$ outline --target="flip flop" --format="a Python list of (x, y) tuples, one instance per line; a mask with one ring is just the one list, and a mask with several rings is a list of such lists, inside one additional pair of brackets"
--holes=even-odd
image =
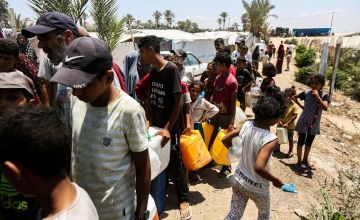
[(311, 161), (306, 161), (308, 162), (304, 162), (307, 168), (311, 170), (316, 170), (314, 163)]
[(300, 171), (303, 172), (307, 169), (307, 166), (303, 163), (299, 163), (301, 164), (297, 163), (297, 166)]
[(292, 153), (288, 154), (287, 153), (285, 157), (287, 158), (290, 158), (294, 156), (294, 154)]
[(181, 210), (180, 208), (180, 219), (183, 220), (190, 220), (192, 217), (192, 209), (190, 204), (188, 203), (189, 204), (188, 208), (186, 208), (185, 210)]

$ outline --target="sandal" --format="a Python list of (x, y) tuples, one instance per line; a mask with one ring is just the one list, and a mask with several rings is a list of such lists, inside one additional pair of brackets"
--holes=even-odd
[(198, 173), (195, 171), (191, 173), (190, 176), (190, 181), (192, 182), (196, 182), (201, 180), (200, 175), (199, 177)]
[(303, 163), (297, 163), (297, 166), (300, 171), (301, 169), (301, 172), (304, 172), (307, 168), (307, 166)]
[(304, 163), (308, 169), (312, 170), (316, 170), (315, 166), (313, 162), (309, 160), (310, 161), (304, 161)]
[(293, 153), (289, 153), (288, 154), (287, 153), (285, 157), (287, 158), (290, 158), (294, 156), (294, 154)]
[(182, 210), (180, 208), (180, 219), (183, 220), (190, 220), (192, 217), (192, 209), (190, 204), (188, 202), (188, 207), (186, 209)]

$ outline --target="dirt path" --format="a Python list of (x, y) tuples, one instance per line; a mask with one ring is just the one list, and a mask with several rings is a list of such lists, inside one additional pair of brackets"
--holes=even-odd
[[(285, 181), (295, 183), (299, 192), (296, 194), (285, 193), (271, 186), (271, 201), (272, 219), (284, 219), (291, 220), (300, 219), (293, 211), (299, 208), (305, 212), (311, 211), (313, 205), (317, 206), (323, 201), (320, 192), (320, 187), (324, 185), (325, 179), (329, 180), (336, 178), (339, 170), (351, 168), (356, 169), (360, 169), (360, 147), (358, 144), (359, 129), (353, 127), (360, 127), (360, 123), (359, 117), (350, 117), (348, 112), (354, 112), (350, 109), (355, 109), (355, 115), (359, 114), (359, 103), (347, 100), (344, 96), (337, 94), (333, 99), (340, 102), (345, 102), (346, 107), (338, 107), (325, 112), (322, 120), (321, 131), (322, 134), (316, 137), (310, 156), (315, 163), (317, 169), (311, 173), (305, 174), (298, 172), (295, 165), (296, 161), (296, 157), (288, 159), (283, 158), (282, 154), (272, 158), (272, 162), (271, 171)], [(200, 170), (200, 175), (202, 179), (199, 183), (190, 186), (190, 198), (193, 210), (193, 220), (219, 220), (224, 219), (229, 210), (231, 197), (232, 193), (229, 179), (218, 179), (217, 174), (218, 170), (215, 168)], [(275, 79), (277, 85), (283, 89), (293, 85), (296, 87), (299, 92), (308, 88), (304, 85), (294, 82), (294, 71), (296, 68), (292, 60), (290, 71), (277, 75)], [(179, 212), (177, 208), (176, 194), (172, 184), (168, 195), (166, 212), (162, 214), (161, 219), (179, 219)], [(253, 202), (249, 202), (244, 215), (243, 219), (250, 220), (257, 219), (257, 209)], [(273, 41), (277, 48), (280, 43), (280, 39), (276, 37)], [(283, 145), (282, 149), (283, 153), (287, 151), (287, 146)], [(238, 164), (232, 164), (233, 171)], [(275, 58), (271, 61), (275, 64)], [(295, 143), (297, 138), (295, 134)]]

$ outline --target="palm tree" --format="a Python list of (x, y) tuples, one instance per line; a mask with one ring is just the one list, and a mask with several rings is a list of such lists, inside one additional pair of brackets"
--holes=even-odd
[(15, 25), (17, 30), (20, 30), (26, 27), (26, 24), (29, 19), (27, 18), (23, 19), (21, 18), (21, 14), (15, 14)]
[(136, 20), (135, 24), (136, 22), (136, 28), (140, 28), (142, 25), (142, 24), (141, 20)]
[(117, 4), (117, 0), (92, 0), (92, 5), (91, 14), (93, 18), (95, 25), (96, 30), (98, 33), (98, 37), (103, 40), (108, 44), (111, 49), (114, 49), (120, 41), (121, 36), (124, 32), (124, 27), (126, 20), (125, 18), (118, 20), (117, 17), (117, 11), (118, 9)]
[(155, 23), (158, 29), (160, 26), (160, 20), (162, 16), (162, 13), (161, 12), (157, 10), (157, 12), (156, 10), (153, 14), (154, 20), (155, 18)]
[(28, 0), (28, 3), (30, 7), (35, 13), (35, 14), (39, 17), (46, 12), (55, 11), (56, 11), (69, 15), (76, 22), (78, 22), (81, 17), (84, 13), (86, 9), (86, 5), (88, 4), (89, 0), (64, 0), (60, 1), (56, 0)]
[(239, 26), (240, 26), (236, 21), (232, 26), (233, 30), (238, 31), (239, 30)]
[(228, 13), (226, 12), (222, 12), (220, 15), (221, 19), (222, 17), (223, 26), (223, 30), (225, 30), (226, 18), (228, 17)]
[(241, 21), (243, 25), (243, 30), (244, 32), (249, 30), (249, 17), (247, 13), (244, 13), (241, 17)]
[(249, 22), (249, 31), (255, 35), (255, 36), (259, 36), (261, 32), (266, 24), (267, 20), (271, 17), (273, 17), (277, 18), (277, 16), (269, 13), (275, 8), (275, 5), (271, 5), (270, 0), (254, 0), (250, 3), (249, 3), (244, 0), (242, 0), (243, 5), (245, 9), (247, 18), (246, 18)]
[(84, 12), (81, 17), (79, 21), (80, 21), (80, 25), (84, 27), (86, 27), (86, 22), (87, 24), (86, 20), (87, 22), (88, 14), (85, 12)]
[(136, 19), (132, 16), (134, 15), (128, 14), (125, 16), (126, 24), (127, 24), (129, 29), (130, 29), (130, 25), (132, 25), (135, 20)]
[(10, 21), (10, 17), (8, 7), (8, 2), (5, 0), (0, 0), (0, 27), (7, 26), (8, 26), (8, 25)]
[(219, 30), (221, 30), (222, 19), (220, 18), (218, 18), (217, 21), (219, 26)]
[(171, 27), (173, 21), (175, 17), (174, 13), (170, 10), (165, 10), (164, 14), (163, 12), (164, 17), (167, 22), (167, 27)]

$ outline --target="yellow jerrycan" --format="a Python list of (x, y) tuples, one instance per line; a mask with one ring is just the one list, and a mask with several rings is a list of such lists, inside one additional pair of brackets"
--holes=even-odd
[(210, 152), (211, 156), (216, 163), (222, 165), (230, 165), (230, 163), (228, 159), (228, 150), (224, 144), (222, 142), (223, 137), (228, 133), (228, 130), (226, 129), (221, 129), (218, 133), (211, 148)]
[(182, 157), (183, 163), (186, 169), (191, 170), (197, 170), (203, 167), (209, 163), (212, 159), (199, 131), (197, 130), (192, 130), (190, 135), (181, 135), (180, 138), (180, 146)]
[(207, 122), (203, 122), (202, 125), (204, 135), (204, 139), (205, 143), (209, 150), (210, 147), (209, 144), (211, 137), (212, 133), (214, 129), (213, 125), (211, 125), (211, 124)]

